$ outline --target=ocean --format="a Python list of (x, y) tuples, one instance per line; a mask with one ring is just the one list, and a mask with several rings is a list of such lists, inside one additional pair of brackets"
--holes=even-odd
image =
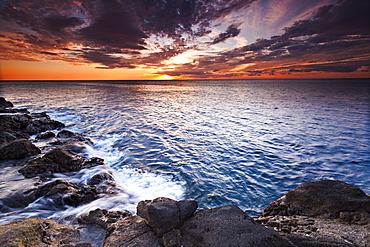
[[(61, 221), (66, 218), (84, 213), (99, 207), (111, 210), (128, 210), (134, 213), (138, 201), (160, 197), (169, 197), (176, 200), (195, 199), (199, 204), (200, 210), (230, 204), (235, 204), (250, 215), (257, 215), (271, 202), (303, 183), (326, 179), (340, 180), (357, 186), (370, 194), (370, 79), (302, 80), (225, 80), (201, 81), (0, 81), (0, 95), (13, 103), (16, 107), (27, 108), (32, 112), (46, 112), (51, 118), (65, 123), (68, 130), (86, 135), (93, 141), (93, 146), (87, 146), (83, 153), (87, 157), (97, 156), (105, 159), (106, 167), (91, 168), (80, 172), (65, 174), (56, 174), (57, 178), (84, 184), (91, 176), (104, 170), (110, 171), (122, 190), (120, 194), (99, 199), (77, 208), (69, 207), (59, 208), (42, 198), (27, 206), (1, 215), (0, 223), (27, 217), (48, 217)], [(2, 167), (0, 173), (0, 188), (2, 196), (9, 195), (37, 180), (24, 179), (17, 171), (18, 167)]]

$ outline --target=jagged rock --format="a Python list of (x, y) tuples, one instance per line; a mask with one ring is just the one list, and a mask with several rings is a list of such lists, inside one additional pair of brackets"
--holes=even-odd
[(89, 138), (81, 134), (72, 132), (68, 130), (61, 130), (57, 135), (58, 138), (68, 139), (72, 139), (80, 141), (86, 141), (91, 142)]
[(95, 186), (81, 186), (74, 183), (63, 181), (65, 180), (55, 180), (30, 191), (27, 194), (35, 199), (42, 197), (46, 197), (52, 199), (57, 206), (63, 206), (64, 204), (76, 207), (77, 206), (90, 202), (98, 198), (98, 193)]
[(7, 224), (0, 225), (0, 246), (5, 247), (21, 247), (26, 246), (49, 247), (63, 246), (66, 247), (91, 247), (91, 243), (81, 243), (78, 230), (59, 224), (50, 219), (34, 218), (29, 218), (25, 219), (21, 219)]
[(32, 142), (26, 139), (17, 139), (7, 142), (3, 143), (0, 147), (0, 160), (9, 159), (18, 159), (41, 153), (40, 149), (35, 146)]
[(99, 174), (95, 174), (90, 180), (89, 179), (87, 184), (96, 186), (98, 191), (101, 193), (108, 194), (117, 194), (119, 189), (117, 187), (111, 174), (107, 173), (101, 173)]
[(331, 180), (319, 181), (306, 183), (299, 186), (295, 189), (289, 192), (284, 196), (277, 200), (269, 204), (262, 214), (263, 216), (280, 215), (295, 215), (318, 216), (333, 218), (339, 218), (341, 212), (363, 212), (370, 213), (370, 197), (365, 194), (362, 190), (354, 186), (341, 181)]
[(154, 234), (146, 224), (144, 219), (138, 216), (129, 216), (122, 219), (112, 226), (108, 231), (108, 235), (104, 242), (104, 247), (114, 247), (129, 246), (152, 247), (161, 247), (158, 237)]
[(42, 133), (37, 136), (36, 139), (48, 139), (56, 136), (55, 135), (53, 132), (44, 132), (46, 133)]
[(29, 138), (30, 135), (34, 135), (48, 130), (57, 129), (65, 126), (64, 124), (58, 121), (52, 120), (50, 118), (46, 113), (40, 113), (38, 114), (20, 114), (4, 115), (0, 115), (0, 129), (4, 132), (10, 133), (18, 138)]
[(103, 228), (104, 229), (108, 228), (109, 225), (115, 223), (121, 219), (132, 215), (131, 213), (127, 211), (123, 212), (117, 211), (114, 212), (103, 209), (97, 209), (89, 212), (78, 217), (78, 222), (81, 224), (91, 224), (99, 226)]
[(194, 246), (234, 246), (253, 247), (257, 246), (262, 247), (268, 247), (272, 246), (277, 247), (287, 247), (294, 246), (290, 241), (284, 238), (277, 232), (259, 225), (239, 208), (233, 205), (224, 206), (207, 210), (202, 210), (198, 212), (192, 217), (186, 221), (180, 229), (182, 237), (181, 240), (181, 246), (187, 247)]
[(143, 217), (154, 233), (161, 237), (167, 232), (171, 231), (172, 229), (177, 228), (181, 226), (185, 220), (192, 216), (198, 205), (194, 200), (189, 200), (177, 202), (177, 201), (167, 198), (158, 198), (153, 200), (147, 200), (139, 202), (137, 209), (137, 215)]
[(77, 154), (73, 154), (71, 151), (57, 148), (57, 149), (52, 150), (44, 155), (43, 157), (37, 158), (31, 161), (24, 167), (18, 171), (28, 178), (41, 174), (56, 173), (71, 172), (80, 170), (84, 161), (83, 156)]

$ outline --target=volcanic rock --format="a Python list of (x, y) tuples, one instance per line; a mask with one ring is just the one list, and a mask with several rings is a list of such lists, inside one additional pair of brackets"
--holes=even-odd
[(25, 177), (30, 178), (40, 174), (56, 173), (71, 172), (80, 170), (84, 161), (83, 156), (77, 154), (73, 154), (71, 151), (58, 148), (53, 150), (52, 150), (44, 155), (43, 157), (37, 158), (29, 162), (26, 166), (19, 170)]
[(167, 232), (171, 231), (172, 229), (179, 228), (183, 224), (186, 219), (190, 218), (195, 211), (197, 207), (197, 202), (193, 200), (177, 201), (167, 198), (158, 198), (153, 200), (147, 200), (139, 202), (137, 209), (137, 215), (143, 217), (154, 233), (160, 237)]
[(147, 247), (161, 247), (158, 237), (154, 234), (146, 224), (144, 219), (138, 216), (130, 216), (122, 219), (108, 229), (108, 235), (105, 240), (103, 246), (106, 247), (134, 246)]
[(294, 246), (290, 241), (280, 236), (278, 232), (259, 225), (239, 208), (233, 205), (224, 206), (207, 210), (201, 210), (188, 220), (184, 224), (180, 229), (181, 233), (181, 245), (185, 247), (192, 246), (234, 246), (253, 247), (257, 246), (262, 247), (268, 247), (272, 246), (277, 247), (287, 247)]
[(81, 224), (90, 224), (97, 225), (104, 229), (107, 229), (109, 225), (115, 223), (121, 219), (132, 215), (131, 213), (127, 211), (123, 212), (117, 211), (110, 211), (103, 209), (103, 210), (98, 208), (98, 209), (90, 211), (91, 212), (82, 215), (78, 217), (78, 222)]
[(42, 133), (38, 135), (37, 135), (36, 139), (48, 139), (56, 136), (55, 135), (53, 132), (48, 132), (50, 131), (43, 133)]
[[(295, 189), (289, 192), (284, 196), (277, 200), (269, 204), (262, 214), (262, 216), (284, 215), (287, 216), (293, 215), (318, 216), (329, 218), (339, 218), (342, 213), (342, 220), (346, 222), (345, 212), (357, 212), (357, 216), (370, 214), (370, 197), (367, 195), (360, 189), (354, 186), (341, 181), (331, 180), (324, 180), (320, 181), (306, 183), (299, 186)], [(349, 220), (353, 222), (353, 217)]]
[(57, 206), (63, 206), (64, 204), (76, 207), (77, 206), (90, 202), (98, 198), (98, 192), (94, 186), (81, 186), (74, 183), (69, 182), (62, 180), (54, 180), (56, 181), (50, 182), (28, 192), (29, 196), (35, 199), (42, 197), (51, 198)]
[(5, 247), (19, 247), (26, 246), (49, 247), (55, 246), (86, 247), (91, 247), (91, 243), (81, 243), (78, 230), (59, 224), (50, 219), (34, 218), (29, 218), (25, 219), (21, 219), (7, 224), (0, 225), (0, 246)]
[(26, 139), (16, 139), (8, 142), (3, 143), (0, 147), (0, 160), (11, 159), (19, 159), (27, 157), (33, 155), (41, 153), (40, 149), (35, 146), (32, 142)]

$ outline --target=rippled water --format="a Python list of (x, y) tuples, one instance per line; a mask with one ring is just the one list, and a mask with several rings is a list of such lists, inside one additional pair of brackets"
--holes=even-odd
[[(238, 80), (234, 81), (173, 81), (167, 82), (137, 81), (1, 82), (0, 95), (13, 102), (16, 106), (25, 107), (34, 111), (46, 111), (51, 117), (67, 124), (67, 129), (88, 135), (94, 140), (94, 147), (88, 150), (89, 155), (104, 157), (125, 192), (107, 202), (102, 201), (85, 206), (85, 210), (104, 205), (108, 209), (128, 209), (134, 211), (135, 205), (139, 200), (165, 196), (177, 199), (192, 198), (197, 200), (203, 209), (232, 203), (252, 214), (257, 214), (271, 202), (302, 183), (324, 179), (337, 179), (353, 184), (370, 194), (370, 80)], [(72, 177), (83, 180), (83, 175)]]

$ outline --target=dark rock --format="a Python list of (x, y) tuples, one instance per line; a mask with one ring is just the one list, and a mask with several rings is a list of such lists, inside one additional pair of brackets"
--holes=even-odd
[(107, 173), (101, 173), (99, 174), (95, 174), (88, 182), (89, 185), (97, 185), (103, 182), (108, 181), (113, 181), (113, 178), (111, 174)]
[(10, 133), (18, 138), (29, 138), (30, 135), (34, 135), (48, 130), (57, 129), (65, 126), (64, 124), (58, 121), (52, 120), (50, 118), (46, 113), (40, 113), (38, 114), (20, 114), (4, 115), (0, 115), (0, 128), (2, 131)]
[(104, 159), (96, 157), (93, 157), (89, 159), (84, 161), (82, 165), (82, 168), (89, 168), (100, 165), (105, 165), (104, 163)]
[(32, 142), (26, 139), (17, 139), (7, 142), (3, 143), (0, 147), (0, 160), (9, 159), (19, 159), (27, 157), (33, 155), (41, 153), (40, 149), (35, 146)]
[(144, 219), (138, 216), (131, 216), (123, 218), (119, 221), (107, 231), (111, 233), (106, 237), (103, 247), (114, 247), (129, 246), (152, 247), (161, 247), (159, 240), (146, 224)]
[(275, 231), (259, 225), (250, 217), (244, 213), (241, 209), (233, 205), (226, 205), (226, 206), (215, 208), (208, 210), (201, 210), (188, 220), (184, 224), (180, 229), (182, 237), (181, 240), (181, 246), (187, 247), (190, 246), (234, 246), (253, 247), (257, 246), (262, 247), (268, 247), (272, 246), (277, 247), (287, 247), (294, 246), (290, 241), (282, 237)]
[(63, 206), (64, 204), (76, 207), (77, 206), (90, 202), (98, 198), (98, 192), (94, 186), (81, 186), (74, 183), (69, 182), (62, 180), (55, 180), (39, 187), (28, 192), (29, 196), (35, 199), (42, 197), (51, 198), (57, 206)]
[(91, 244), (87, 243), (81, 243), (78, 230), (59, 224), (50, 219), (34, 218), (29, 218), (25, 219), (21, 219), (7, 224), (0, 225), (0, 246), (5, 247), (15, 247), (30, 246), (45, 247), (50, 246), (91, 247)]
[(5, 142), (7, 142), (17, 139), (13, 134), (5, 131), (0, 131), (0, 145)]
[(30, 163), (18, 171), (28, 178), (33, 177), (40, 174), (57, 173), (70, 172), (77, 171), (81, 170), (84, 159), (82, 155), (74, 154), (68, 150), (57, 148), (47, 153), (42, 157), (33, 160), (29, 162)]
[(174, 200), (167, 198), (158, 198), (153, 200), (148, 200), (139, 202), (137, 209), (137, 214), (145, 219), (152, 230), (155, 233), (160, 237), (167, 232), (171, 231), (172, 229), (180, 227), (186, 219), (190, 217), (193, 214), (197, 207), (197, 203), (193, 200), (190, 200), (178, 202)]
[(181, 234), (180, 230), (176, 229), (174, 229), (169, 232), (165, 233), (162, 238), (163, 245), (166, 247), (181, 247)]
[(81, 224), (90, 224), (99, 226), (104, 229), (107, 229), (109, 225), (115, 223), (120, 220), (124, 218), (132, 215), (129, 211), (124, 212), (116, 211), (114, 212), (103, 209), (104, 210), (98, 209), (89, 212), (78, 217), (78, 222)]
[(117, 187), (111, 174), (107, 173), (99, 173), (101, 174), (96, 174), (89, 180), (88, 181), (88, 185), (95, 185), (99, 193), (108, 194), (117, 194), (119, 190), (119, 188)]
[(68, 139), (72, 139), (80, 141), (86, 141), (91, 142), (89, 138), (83, 135), (78, 133), (74, 133), (68, 130), (61, 130), (57, 135), (58, 138)]
[(37, 136), (36, 139), (48, 139), (56, 136), (55, 135), (53, 132), (44, 132), (46, 133), (42, 133)]
[(341, 212), (356, 212), (360, 211), (370, 213), (370, 197), (365, 194), (362, 190), (354, 186), (341, 181), (327, 180), (312, 182), (301, 185), (289, 192), (284, 196), (277, 200), (269, 204), (262, 214), (263, 216), (278, 215), (295, 215), (322, 216), (332, 218), (338, 218)]
[(6, 100), (4, 97), (0, 97), (0, 108), (6, 108), (15, 106), (11, 103), (12, 102)]

